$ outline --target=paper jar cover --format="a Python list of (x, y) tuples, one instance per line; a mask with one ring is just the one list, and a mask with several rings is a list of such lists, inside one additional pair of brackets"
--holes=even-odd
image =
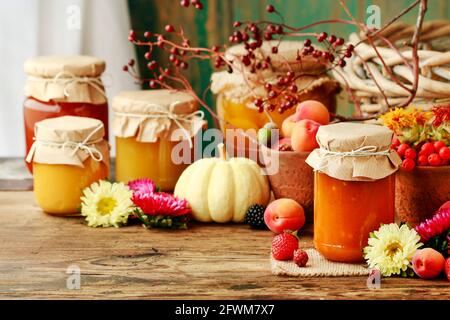
[(381, 179), (390, 175), (398, 170), (401, 160), (395, 151), (390, 149), (393, 134), (394, 133), (385, 127), (377, 125), (356, 123), (339, 123), (319, 127), (317, 134), (317, 140), (320, 147), (311, 152), (306, 161), (315, 170), (326, 174), (331, 177), (342, 180), (349, 181), (371, 181)]
[(82, 167), (85, 160), (89, 157), (93, 157), (94, 160), (101, 161), (109, 166), (109, 145), (103, 138), (105, 133), (103, 123), (96, 119), (83, 117), (69, 116), (53, 118), (40, 121), (35, 124), (35, 141), (27, 157), (28, 162), (51, 164), (64, 164)]
[(105, 63), (103, 60), (89, 56), (43, 56), (26, 60), (24, 65), (24, 69), (28, 77), (25, 87), (25, 95), (46, 102), (51, 101), (80, 103), (103, 104), (107, 101), (103, 84), (100, 77), (105, 69)]
[(125, 138), (133, 137), (140, 142), (155, 142), (160, 138), (176, 141), (186, 140), (194, 136), (206, 123), (204, 116), (202, 111), (198, 111), (198, 104), (194, 98), (189, 94), (184, 92), (161, 89), (157, 90), (125, 91), (113, 98), (112, 105), (114, 112), (114, 116), (112, 125), (112, 129), (115, 136)]

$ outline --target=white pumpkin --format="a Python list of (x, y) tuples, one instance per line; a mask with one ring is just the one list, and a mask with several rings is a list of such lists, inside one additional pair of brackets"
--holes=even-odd
[(246, 158), (233, 158), (227, 159), (225, 148), (223, 144), (219, 144), (220, 158), (207, 158), (196, 161), (184, 170), (175, 186), (174, 195), (187, 200), (191, 207), (194, 219), (204, 222), (217, 222), (221, 223), (234, 222), (243, 222), (246, 211), (250, 205), (255, 204), (267, 205), (270, 199), (270, 189), (267, 176), (262, 174), (262, 171), (256, 162)]

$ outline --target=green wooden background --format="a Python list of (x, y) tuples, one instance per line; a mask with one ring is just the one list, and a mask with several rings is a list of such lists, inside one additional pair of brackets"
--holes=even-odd
[[(132, 28), (141, 34), (146, 30), (157, 32), (161, 32), (166, 24), (182, 25), (193, 45), (206, 46), (210, 47), (217, 44), (227, 43), (228, 36), (232, 33), (232, 21), (241, 20), (277, 19), (275, 15), (264, 12), (267, 4), (274, 4), (284, 17), (287, 23), (296, 26), (306, 25), (318, 20), (333, 19), (349, 19), (337, 0), (203, 0), (204, 8), (201, 12), (192, 8), (187, 9), (180, 6), (179, 0), (128, 0), (132, 24)], [(368, 15), (366, 11), (369, 5), (378, 5), (381, 10), (381, 23), (386, 22), (402, 9), (411, 4), (414, 0), (347, 0), (347, 5), (355, 17), (360, 21), (366, 21)], [(202, 92), (208, 86), (213, 68), (207, 61), (189, 68), (187, 75), (197, 92)], [(450, 19), (450, 0), (429, 0), (429, 7), (425, 20)], [(345, 38), (356, 28), (352, 26), (340, 24), (316, 26), (312, 31), (324, 31), (338, 35)], [(351, 112), (351, 107), (342, 96), (339, 102), (339, 113), (347, 114)], [(405, 16), (403, 21), (410, 23), (415, 23), (417, 8)], [(146, 74), (145, 62), (143, 58), (143, 51), (139, 49), (138, 54), (141, 73)], [(209, 93), (208, 100), (209, 106), (214, 106), (214, 99)], [(165, 57), (158, 57), (164, 61)]]

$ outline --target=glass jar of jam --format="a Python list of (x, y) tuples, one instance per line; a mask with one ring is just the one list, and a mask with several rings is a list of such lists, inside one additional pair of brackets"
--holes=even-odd
[[(307, 100), (316, 100), (322, 102), (332, 112), (336, 111), (336, 95), (340, 89), (339, 84), (334, 80), (328, 77), (325, 72), (326, 67), (315, 58), (311, 56), (302, 56), (301, 62), (297, 58), (297, 53), (303, 49), (303, 42), (283, 40), (284, 41), (265, 41), (262, 47), (254, 51), (257, 61), (264, 63), (264, 60), (270, 58), (271, 69), (259, 69), (255, 72), (250, 72), (251, 66), (247, 67), (241, 62), (243, 56), (247, 53), (243, 44), (231, 47), (225, 54), (225, 58), (233, 63), (232, 72), (224, 71), (212, 74), (212, 82), (211, 89), (217, 96), (217, 113), (223, 120), (220, 124), (222, 129), (259, 129), (269, 122), (275, 122), (280, 129), (283, 120), (295, 112), (295, 106), (282, 113), (278, 112), (279, 102), (276, 98), (270, 102), (275, 105), (275, 110), (259, 113), (253, 102), (258, 97), (267, 98), (267, 91), (264, 87), (264, 83), (276, 83), (279, 77), (285, 77), (288, 71), (294, 71), (297, 78), (296, 82), (297, 90), (296, 98), (299, 102)], [(274, 55), (271, 51), (274, 46), (278, 46), (278, 53)]]
[(369, 235), (372, 231), (377, 230), (381, 224), (394, 223), (395, 183), (394, 174), (401, 162), (397, 154), (390, 147), (393, 134), (389, 129), (377, 125), (350, 123), (339, 123), (320, 127), (317, 134), (317, 138), (320, 148), (313, 151), (307, 159), (307, 163), (315, 169), (314, 192), (314, 247), (326, 258), (333, 261), (354, 263), (363, 261), (363, 248), (367, 246)]
[(202, 111), (198, 111), (198, 105), (195, 99), (187, 93), (164, 90), (145, 90), (143, 91), (129, 91), (121, 93), (113, 99), (112, 105), (114, 113), (112, 128), (116, 141), (116, 157), (115, 176), (117, 181), (126, 182), (142, 178), (148, 178), (152, 180), (164, 191), (173, 191), (176, 183), (183, 170), (190, 164), (193, 158), (193, 138), (205, 124)]
[[(45, 119), (68, 115), (94, 118), (103, 122), (106, 131), (105, 136), (108, 140), (108, 106), (101, 75), (105, 69), (105, 62), (98, 58), (86, 56), (59, 57), (55, 56), (45, 56), (27, 60), (23, 66), (28, 77), (25, 89), (26, 98), (24, 102), (24, 120), (26, 144), (26, 153), (28, 153), (34, 140), (34, 127), (35, 123)], [(27, 165), (31, 171), (31, 164)]]
[(78, 213), (81, 203), (82, 190), (98, 180), (107, 179), (109, 175), (109, 145), (103, 138), (105, 133), (103, 123), (97, 119), (71, 116), (65, 116), (38, 121), (35, 126), (35, 140), (27, 157), (27, 162), (32, 164), (34, 181), (34, 195), (39, 206), (47, 213), (58, 215), (73, 215)]

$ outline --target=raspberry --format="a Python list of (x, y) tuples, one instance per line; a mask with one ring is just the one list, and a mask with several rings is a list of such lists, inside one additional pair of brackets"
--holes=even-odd
[(275, 236), (272, 241), (272, 253), (273, 257), (277, 260), (289, 260), (293, 258), (295, 249), (298, 249), (298, 239), (291, 234), (286, 233), (280, 234)]
[(307, 253), (306, 252), (306, 251), (299, 249), (298, 249), (294, 251), (294, 262), (300, 267), (305, 267), (307, 263), (309, 258)]

